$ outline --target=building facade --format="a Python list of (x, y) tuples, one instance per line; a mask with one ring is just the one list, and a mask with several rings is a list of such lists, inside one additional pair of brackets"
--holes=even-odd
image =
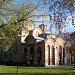
[[(69, 49), (67, 49), (71, 46), (67, 44), (69, 44), (70, 43), (66, 43), (63, 38), (56, 36), (58, 35), (51, 34), (48, 30), (47, 32), (47, 28), (44, 24), (42, 24), (40, 25), (38, 26), (40, 27), (36, 27), (32, 26), (32, 28), (28, 30), (28, 34), (26, 34), (28, 36), (23, 36), (25, 35), (24, 31), (22, 29), (22, 36), (16, 39), (14, 43), (13, 45), (12, 43), (11, 51), (10, 49), (7, 53), (3, 52), (2, 51), (2, 55), (1, 57), (2, 61), (6, 62), (10, 61), (14, 63), (22, 63), (26, 65), (32, 65), (45, 66), (49, 66), (47, 67), (52, 66), (67, 65), (71, 65), (71, 54), (69, 53)], [(21, 42), (22, 40), (22, 44)]]
[(65, 57), (64, 52), (64, 46), (65, 42), (62, 38), (55, 36), (57, 35), (52, 34), (48, 31), (46, 30), (46, 26), (42, 24), (37, 28), (32, 29), (34, 30), (29, 31), (29, 35), (27, 36), (25, 40), (24, 51), (26, 51), (25, 54), (25, 59), (27, 60), (25, 60), (27, 64), (34, 65), (51, 66), (52, 65), (63, 65), (65, 62), (64, 55)]

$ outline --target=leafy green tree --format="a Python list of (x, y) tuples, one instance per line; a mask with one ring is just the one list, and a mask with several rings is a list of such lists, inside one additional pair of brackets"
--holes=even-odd
[[(0, 16), (1, 18), (0, 22), (1, 20), (0, 24), (0, 28), (9, 24), (12, 24), (10, 25), (15, 24), (20, 23), (20, 22), (25, 20), (33, 16), (30, 16), (31, 13), (36, 9), (37, 9), (40, 4), (38, 3), (35, 7), (33, 4), (31, 1), (32, 0), (28, 0), (28, 2), (26, 1), (28, 3), (17, 4), (19, 5), (13, 5), (11, 1), (11, 0), (8, 1), (4, 1), (4, 3), (2, 0), (3, 4), (2, 6), (1, 4), (1, 8), (0, 13), (1, 11)], [(12, 18), (12, 22), (11, 20)]]
[(14, 6), (10, 5), (12, 3), (8, 4), (10, 3), (6, 4), (6, 5), (7, 6), (3, 6), (5, 5), (4, 3), (3, 5), (0, 11), (2, 12), (0, 14), (3, 14), (1, 15), (0, 16), (1, 17), (0, 20), (1, 25), (0, 28), (0, 40), (2, 40), (1, 44), (0, 45), (1, 46), (3, 50), (7, 51), (9, 48), (9, 46), (10, 48), (12, 43), (18, 35), (19, 33), (20, 35), (20, 32), (21, 22), (25, 21), (29, 21), (28, 18), (32, 16), (32, 11), (34, 11), (34, 9), (38, 8), (36, 7), (34, 8), (32, 4), (33, 3), (24, 4), (24, 3), (17, 5)]

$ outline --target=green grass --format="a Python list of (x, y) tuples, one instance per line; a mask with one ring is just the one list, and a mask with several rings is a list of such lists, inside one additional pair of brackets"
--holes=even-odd
[[(28, 67), (22, 66), (18, 66), (18, 74), (17, 75), (75, 75), (75, 68), (57, 68), (43, 67)], [(0, 75), (16, 75), (17, 70), (17, 67), (15, 66), (7, 66), (3, 65), (5, 66), (1, 65), (3, 66), (0, 65)]]

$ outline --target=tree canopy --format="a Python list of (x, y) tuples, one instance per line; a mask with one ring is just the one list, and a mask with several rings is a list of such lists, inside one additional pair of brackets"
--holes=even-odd
[[(20, 35), (20, 29), (21, 25), (20, 27), (21, 23), (21, 22), (26, 21), (30, 22), (29, 21), (28, 18), (32, 15), (31, 11), (34, 11), (32, 10), (36, 9), (36, 7), (34, 8), (32, 4), (33, 3), (24, 4), (24, 3), (16, 5), (12, 6), (14, 5), (11, 5), (11, 1), (10, 0), (9, 1), (1, 1), (5, 4), (1, 5), (0, 14), (0, 25), (1, 23), (0, 28), (0, 47), (2, 47), (2, 49), (7, 50), (8, 50), (15, 38), (16, 37), (17, 37), (19, 33)], [(10, 1), (10, 3), (8, 2)]]

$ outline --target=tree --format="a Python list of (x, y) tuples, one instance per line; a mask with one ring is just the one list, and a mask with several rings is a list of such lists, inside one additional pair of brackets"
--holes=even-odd
[(71, 44), (71, 48), (70, 46), (69, 50), (71, 54), (71, 58), (73, 55), (74, 59), (73, 63), (75, 63), (75, 32), (74, 32), (70, 34), (70, 39), (69, 40)]
[[(37, 5), (35, 5), (29, 0), (29, 3), (25, 4), (23, 4), (12, 6), (12, 0), (1, 0), (0, 3), (0, 27), (2, 32), (1, 32), (1, 36), (0, 36), (2, 38), (5, 36), (5, 37), (8, 35), (6, 35), (2, 36), (2, 34), (5, 34), (5, 32), (9, 32), (10, 30), (5, 29), (8, 28), (10, 29), (11, 28), (12, 35), (13, 33), (14, 35), (16, 31), (12, 31), (12, 28), (11, 27), (15, 25), (15, 29), (17, 25), (17, 29), (15, 30), (19, 30), (18, 27), (19, 29), (20, 22), (22, 22), (26, 20), (28, 20), (28, 18), (35, 16), (31, 14), (33, 13), (32, 12), (38, 8), (38, 7), (41, 8), (43, 8), (40, 10), (44, 9), (45, 7), (50, 10), (49, 11), (50, 16), (49, 14), (50, 20), (51, 23), (52, 21), (52, 19), (55, 27), (59, 32), (60, 35), (61, 31), (63, 28), (64, 27), (66, 26), (65, 23), (66, 18), (68, 12), (71, 12), (73, 15), (74, 10), (75, 12), (74, 8), (74, 4), (73, 0), (68, 0), (70, 1), (66, 0), (60, 0), (62, 1), (58, 0), (41, 0), (43, 1), (39, 0), (38, 0)], [(53, 18), (52, 17), (51, 15), (53, 15)], [(66, 12), (66, 16), (65, 15)], [(35, 17), (37, 17), (36, 15)], [(23, 11), (20, 11), (21, 10)]]
[[(56, 28), (58, 28), (59, 32), (62, 28), (65, 27), (65, 24), (64, 21), (62, 21), (64, 17), (64, 20), (66, 20), (67, 13), (69, 13), (69, 12), (72, 14), (73, 14), (73, 11), (75, 11), (74, 3), (75, 3), (75, 1), (74, 0), (61, 0), (61, 1), (60, 0), (43, 0), (41, 1), (41, 0), (36, 1), (36, 3), (39, 3), (34, 7), (35, 8), (29, 11), (27, 14), (24, 15), (26, 16), (33, 11), (40, 5), (39, 9), (41, 7), (42, 8), (41, 10), (46, 8), (45, 7), (47, 7), (47, 10), (49, 8), (49, 12), (50, 14), (54, 15), (54, 19), (53, 20), (56, 22), (54, 23)], [(18, 22), (21, 22), (22, 20), (25, 20), (25, 18), (23, 17), (21, 19), (18, 20), (15, 20), (14, 22), (11, 23), (9, 23), (12, 24), (12, 23), (18, 23)], [(5, 24), (3, 22), (0, 27), (7, 25), (8, 23)], [(13, 11), (13, 9), (10, 8), (10, 9), (8, 8), (10, 11)], [(4, 1), (7, 1), (7, 2), (12, 0), (4, 0)], [(62, 23), (60, 23), (62, 21)], [(51, 20), (51, 17), (50, 17)], [(62, 17), (62, 20), (61, 17)], [(59, 25), (62, 24), (62, 25)], [(44, 7), (44, 8), (43, 7)], [(28, 17), (27, 17), (28, 18)], [(60, 21), (59, 20), (60, 20)], [(59, 21), (59, 22), (58, 21)], [(60, 24), (59, 23), (60, 23)]]
[(75, 32), (72, 32), (70, 35), (71, 46), (70, 50), (71, 48), (71, 53), (72, 51), (75, 55)]
[[(7, 7), (3, 6), (5, 5), (4, 3), (1, 9), (1, 14), (0, 12), (1, 16), (0, 14), (1, 19), (0, 22), (1, 23), (0, 30), (0, 40), (2, 40), (1, 45), (0, 45), (3, 49), (3, 50), (7, 51), (9, 48), (10, 47), (11, 47), (12, 42), (16, 39), (14, 38), (18, 36), (19, 33), (20, 35), (20, 29), (21, 25), (20, 27), (21, 23), (19, 23), (25, 21), (29, 21), (28, 18), (32, 16), (32, 10), (33, 12), (35, 8), (36, 10), (37, 6), (34, 8), (32, 4), (33, 3), (29, 3), (27, 4), (21, 3), (23, 4), (12, 6), (12, 8), (10, 4), (6, 4)], [(10, 7), (7, 6), (10, 5)]]
[[(73, 16), (75, 10), (73, 2), (73, 0), (60, 0), (62, 1), (56, 0), (57, 1), (53, 2), (53, 4), (49, 6), (50, 11), (52, 11), (54, 15), (55, 26), (59, 32), (60, 35), (62, 30), (62, 29), (67, 26), (70, 25), (66, 23), (67, 18), (66, 17), (71, 15), (72, 16)], [(75, 19), (73, 17), (72, 17), (72, 19)], [(73, 21), (73, 20), (72, 20), (72, 21)]]
[[(74, 15), (75, 9), (75, 0), (43, 0), (43, 3), (47, 5), (47, 9), (49, 9), (48, 13), (50, 14), (50, 23), (51, 23), (53, 23), (51, 24), (50, 25), (51, 28), (53, 24), (54, 25), (54, 26), (56, 29), (57, 32), (58, 30), (58, 34), (61, 34), (63, 29), (69, 25), (70, 24), (66, 23), (66, 21), (68, 16), (72, 16), (72, 24), (74, 27), (74, 17), (75, 13)], [(54, 16), (51, 16), (52, 15)], [(53, 21), (54, 22), (52, 22), (52, 21)]]
[[(1, 15), (1, 20), (0, 21), (1, 21), (0, 28), (6, 26), (6, 25), (11, 24), (12, 25), (12, 24), (17, 24), (17, 23), (20, 23), (22, 21), (26, 20), (28, 18), (33, 17), (28, 15), (30, 15), (34, 10), (37, 9), (40, 4), (38, 3), (36, 6), (33, 6), (31, 0), (30, 2), (28, 1), (29, 3), (26, 4), (24, 3), (24, 4), (20, 4), (14, 7), (14, 6), (12, 6), (12, 2), (11, 3), (9, 3), (10, 1), (10, 0), (6, 2), (5, 0), (4, 2), (2, 1), (3, 5), (1, 4), (1, 12), (0, 15)], [(24, 13), (23, 11), (20, 11), (23, 8), (19, 9), (20, 8), (20, 6), (23, 6), (24, 7), (23, 9), (24, 9), (24, 11), (27, 11)], [(24, 13), (24, 14), (21, 15), (20, 13)], [(3, 12), (6, 12), (6, 13), (3, 13)], [(13, 21), (11, 21), (11, 18)], [(12, 15), (10, 16), (10, 15)], [(17, 17), (17, 16), (19, 16)], [(14, 19), (14, 18), (16, 18)], [(10, 5), (10, 6), (9, 6)], [(25, 7), (24, 7), (25, 6)], [(20, 12), (19, 11), (20, 11)], [(20, 14), (20, 15), (19, 15)], [(3, 18), (3, 19), (2, 19)]]

